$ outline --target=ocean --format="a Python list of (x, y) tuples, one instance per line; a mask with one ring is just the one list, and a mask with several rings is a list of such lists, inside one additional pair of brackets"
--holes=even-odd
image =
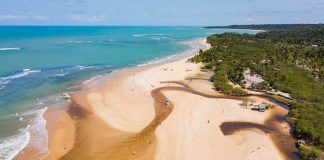
[[(68, 103), (63, 99), (61, 94), (75, 90), (75, 86), (96, 75), (105, 74), (135, 66), (139, 66), (156, 62), (170, 58), (176, 55), (191, 53), (198, 50), (200, 46), (195, 42), (196, 39), (207, 37), (208, 35), (229, 32), (250, 33), (252, 34), (257, 31), (245, 30), (213, 29), (205, 29), (201, 27), (137, 27), (71, 26), (0, 26), (0, 159), (11, 159), (23, 148), (29, 143), (33, 143), (46, 152), (47, 140), (46, 122), (43, 118), (43, 114), (48, 107), (57, 106), (64, 106)], [(37, 141), (33, 141), (30, 132), (37, 133)]]

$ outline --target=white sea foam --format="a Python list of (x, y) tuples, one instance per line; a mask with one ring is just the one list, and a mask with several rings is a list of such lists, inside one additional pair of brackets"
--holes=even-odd
[(136, 34), (132, 36), (137, 37), (151, 36), (164, 36), (167, 34), (158, 34), (152, 33), (154, 34)]
[(14, 158), (19, 152), (21, 150), (25, 147), (26, 147), (30, 139), (30, 134), (28, 131), (29, 127), (30, 128), (29, 124), (26, 128), (20, 129), (20, 133), (16, 135), (9, 137), (0, 139), (0, 159), (3, 160), (10, 160)]
[(83, 82), (83, 84), (87, 84), (91, 82), (92, 81), (98, 77), (92, 77), (92, 78)]
[(1, 77), (0, 80), (0, 86), (1, 84), (0, 90), (4, 88), (6, 84), (7, 84), (16, 79), (27, 76), (33, 73), (41, 72), (41, 70), (35, 70), (27, 69), (23, 69), (22, 71), (16, 74), (9, 76), (5, 77)]
[(137, 34), (133, 35), (133, 37), (142, 37), (144, 35), (140, 34)]
[(79, 70), (90, 69), (96, 67), (94, 66), (84, 66), (80, 65), (75, 67), (79, 69)]
[(48, 135), (46, 127), (46, 121), (44, 118), (44, 113), (46, 112), (47, 108), (46, 106), (45, 108), (38, 110), (35, 113), (36, 117), (33, 119), (28, 130), (30, 133), (30, 140), (28, 146), (29, 146), (37, 150), (37, 157), (41, 157), (45, 156), (48, 152)]
[[(18, 134), (12, 136), (6, 137), (0, 137), (0, 160), (10, 160), (14, 158), (20, 151), (26, 147), (30, 147), (37, 151), (33, 156), (37, 159), (41, 159), (41, 158), (48, 154), (48, 134), (46, 128), (46, 121), (44, 118), (44, 114), (48, 108), (42, 106), (52, 104), (56, 102), (59, 102), (58, 99), (62, 99), (60, 97), (55, 95), (44, 99), (38, 99), (38, 101), (44, 101), (40, 107), (43, 109), (33, 110), (28, 110), (24, 112), (12, 114), (9, 116), (14, 116), (20, 119), (18, 121), (22, 121), (26, 118), (30, 124), (25, 128), (20, 129)], [(31, 121), (28, 120), (31, 118)], [(9, 118), (11, 117), (6, 117)]]
[(102, 76), (100, 75), (93, 77), (83, 82), (83, 84), (86, 84), (87, 85), (94, 81), (96, 79)]
[(145, 63), (143, 63), (136, 66), (142, 67), (141, 66), (151, 65), (149, 64), (154, 64), (169, 60), (179, 55), (177, 54), (173, 54), (175, 55), (171, 55), (163, 58), (158, 59), (160, 58), (156, 58), (152, 60)]
[(81, 40), (71, 40), (67, 42), (72, 43), (92, 43), (95, 41), (91, 41), (87, 40), (89, 41)]
[(19, 121), (22, 121), (24, 118), (19, 115), (19, 113), (16, 113), (15, 116), (18, 117), (19, 117)]
[(195, 53), (199, 51), (200, 49), (204, 49), (206, 47), (202, 45), (197, 42), (201, 39), (197, 39), (192, 41), (181, 42), (179, 43), (185, 44), (191, 47), (187, 50), (183, 52), (181, 52), (177, 54), (172, 55), (160, 58), (156, 58), (147, 62), (140, 64), (136, 65), (139, 67), (148, 65), (153, 64), (159, 63), (165, 61), (170, 60), (178, 56), (181, 56)]
[(21, 133), (11, 137), (7, 137), (0, 140), (0, 159), (9, 160), (15, 157), (20, 151), (26, 147), (30, 147), (36, 150), (38, 154), (34, 156), (38, 157), (42, 157), (45, 156), (48, 152), (48, 140), (46, 126), (46, 121), (43, 116), (47, 109), (47, 107), (43, 108), (38, 110), (31, 110), (21, 113), (17, 113), (14, 115), (18, 116), (20, 121), (22, 121), (24, 116), (33, 116), (32, 120), (29, 125), (25, 128), (21, 129)]
[(0, 48), (0, 51), (4, 51), (17, 50), (21, 50), (21, 48), (17, 47), (13, 47), (15, 48)]
[(59, 73), (55, 74), (55, 77), (63, 77), (67, 75), (69, 73), (65, 72), (67, 73)]
[(39, 101), (35, 104), (38, 105), (44, 105), (44, 102), (40, 101)]

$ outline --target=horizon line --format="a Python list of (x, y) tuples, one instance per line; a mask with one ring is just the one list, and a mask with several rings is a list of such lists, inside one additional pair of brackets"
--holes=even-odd
[(89, 25), (85, 24), (81, 25), (71, 25), (67, 24), (59, 25), (46, 24), (42, 25), (43, 24), (29, 25), (20, 24), (14, 25), (9, 24), (7, 25), (0, 25), (0, 27), (16, 27), (20, 26), (25, 27), (40, 27), (44, 26), (45, 27), (55, 26), (60, 27), (87, 27), (85, 26), (94, 27), (200, 27), (219, 26), (223, 26), (242, 25), (300, 25), (313, 25), (324, 24), (324, 23), (261, 23), (257, 24), (238, 24), (220, 25)]

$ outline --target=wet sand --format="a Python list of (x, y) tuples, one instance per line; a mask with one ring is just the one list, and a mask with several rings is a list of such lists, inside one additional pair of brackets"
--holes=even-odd
[(267, 124), (260, 124), (248, 122), (223, 122), (220, 127), (224, 135), (231, 135), (237, 132), (252, 129), (257, 129), (262, 131), (266, 133), (266, 134), (270, 134), (271, 137), (274, 142), (279, 149), (279, 150), (285, 158), (285, 159), (294, 160), (300, 159), (298, 157), (298, 151), (296, 147), (295, 146), (295, 139), (290, 135), (271, 125), (266, 123)]
[[(75, 132), (75, 124), (70, 116), (66, 111), (66, 110), (54, 108), (48, 108), (48, 111), (44, 114), (46, 121), (47, 119), (47, 123), (46, 127), (48, 131), (49, 143), (48, 142), (49, 153), (46, 159), (56, 159), (60, 158), (60, 156), (65, 154), (74, 146)], [(62, 146), (60, 147), (55, 147), (57, 146)]]
[(109, 160), (118, 159), (151, 159), (154, 154), (154, 135), (147, 131), (143, 131), (142, 133), (135, 133), (125, 132), (115, 129), (108, 125), (97, 116), (83, 108), (78, 105), (79, 104), (74, 103), (68, 112), (73, 118), (76, 123), (76, 133), (75, 146), (66, 154), (59, 159), (73, 160), (71, 159), (105, 159)]

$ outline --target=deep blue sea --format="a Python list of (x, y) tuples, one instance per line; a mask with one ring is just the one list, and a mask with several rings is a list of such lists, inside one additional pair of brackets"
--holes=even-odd
[[(32, 140), (30, 131), (39, 132), (40, 136), (46, 133), (45, 127), (46, 123), (42, 117), (42, 115), (46, 108), (58, 103), (62, 103), (60, 94), (73, 90), (73, 86), (78, 83), (100, 74), (106, 74), (118, 70), (144, 64), (166, 58), (173, 55), (187, 53), (198, 48), (197, 44), (195, 45), (194, 40), (198, 38), (202, 38), (212, 34), (226, 32), (255, 33), (255, 31), (241, 30), (213, 29), (204, 29), (200, 27), (97, 27), (65, 27), (51, 26), (47, 27), (25, 26), (0, 26), (0, 159), (10, 159), (22, 149), (28, 142)], [(41, 146), (47, 144), (46, 136), (30, 143)]]

